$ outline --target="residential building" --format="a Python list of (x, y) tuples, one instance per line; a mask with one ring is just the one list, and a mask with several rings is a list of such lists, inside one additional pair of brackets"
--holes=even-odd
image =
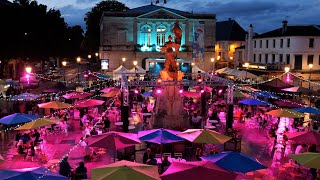
[(236, 55), (235, 53), (236, 49), (245, 45), (246, 41), (246, 32), (235, 20), (229, 19), (227, 21), (223, 21), (219, 22), (216, 23), (216, 34), (215, 55), (215, 61), (217, 68), (228, 67), (234, 67), (235, 63), (237, 67), (237, 61), (242, 61), (242, 51), (237, 52), (240, 54)]
[(248, 57), (245, 62), (249, 62), (252, 69), (258, 68), (259, 69), (267, 69), (270, 73), (270, 70), (283, 71), (285, 66), (289, 66), (292, 71), (301, 72), (310, 72), (309, 64), (313, 65), (311, 70), (320, 70), (320, 25), (288, 25), (288, 21), (283, 21), (282, 27), (277, 29), (253, 36), (253, 27), (248, 28), (252, 35), (248, 35), (247, 44), (251, 44), (251, 46), (246, 46), (246, 53), (243, 57), (247, 56)]
[(201, 56), (202, 60), (195, 63), (200, 68), (206, 70), (210, 70), (211, 59), (214, 55), (216, 16), (213, 14), (195, 14), (190, 12), (186, 12), (151, 4), (129, 10), (125, 12), (104, 12), (101, 19), (100, 30), (100, 59), (109, 61), (109, 72), (115, 69), (120, 65), (124, 65), (127, 69), (135, 67), (132, 62), (136, 60), (143, 69), (150, 70), (156, 63), (163, 68), (165, 54), (161, 53), (160, 49), (168, 39), (168, 36), (173, 34), (171, 30), (174, 23), (178, 20), (183, 33), (180, 51), (178, 56), (179, 62), (184, 67), (193, 62), (193, 52), (194, 48), (193, 44), (195, 37), (195, 29), (204, 35), (199, 40), (202, 45), (201, 52), (203, 53)]

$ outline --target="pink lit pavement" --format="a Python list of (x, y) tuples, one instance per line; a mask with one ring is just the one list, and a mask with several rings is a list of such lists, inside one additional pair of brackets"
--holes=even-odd
[[(17, 151), (15, 147), (1, 148), (1, 154), (5, 157), (6, 161), (0, 163), (0, 169), (11, 169), (32, 167), (39, 166), (49, 167), (52, 165), (57, 164), (56, 168), (52, 168), (52, 170), (57, 172), (59, 168), (58, 164), (59, 160), (73, 148), (83, 135), (81, 130), (79, 128), (79, 121), (74, 120), (69, 122), (75, 127), (67, 134), (63, 133), (58, 135), (49, 135), (44, 138), (46, 142), (45, 149), (46, 154), (48, 158), (48, 162), (44, 163), (39, 162), (39, 157), (36, 156), (33, 163), (31, 160), (24, 160), (22, 155), (18, 155)], [(256, 158), (264, 164), (270, 166), (272, 158), (265, 155), (264, 150), (267, 144), (266, 130), (250, 129), (244, 129), (244, 125), (239, 125), (238, 127), (241, 131), (243, 139), (242, 148), (242, 152)], [(104, 150), (95, 149), (98, 154), (93, 160), (88, 161), (84, 160), (84, 150), (80, 147), (76, 147), (69, 155), (69, 162), (72, 167), (76, 167), (80, 161), (84, 161), (85, 165), (88, 169), (88, 174), (90, 178), (91, 169), (97, 167), (108, 164), (113, 162), (113, 152), (107, 152)], [(143, 152), (136, 152), (136, 161), (142, 163), (142, 156)], [(222, 150), (222, 146), (218, 146), (219, 149)], [(0, 142), (4, 146), (5, 142)], [(187, 158), (187, 160), (191, 160), (192, 158)], [(6, 141), (9, 142), (12, 140), (11, 139)], [(13, 134), (10, 135), (13, 137)]]

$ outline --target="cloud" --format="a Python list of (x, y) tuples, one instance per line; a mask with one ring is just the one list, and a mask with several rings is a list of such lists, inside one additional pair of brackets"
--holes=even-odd
[[(320, 5), (320, 1), (318, 0), (306, 0), (248, 0), (200, 0), (191, 0), (167, 0), (167, 4), (158, 4), (158, 5), (189, 12), (193, 11), (195, 13), (209, 13), (216, 14), (218, 21), (225, 20), (229, 18), (234, 18), (245, 30), (251, 24), (253, 24), (257, 32), (261, 33), (281, 26), (281, 21), (286, 18), (289, 22), (289, 24), (320, 24), (320, 12), (318, 8)], [(83, 20), (85, 13), (89, 11), (93, 6), (103, 0), (38, 0), (39, 3), (45, 4), (50, 8), (59, 8), (68, 23), (74, 25), (78, 23), (84, 27), (84, 22)], [(133, 8), (150, 4), (150, 0), (118, 0), (131, 8)]]

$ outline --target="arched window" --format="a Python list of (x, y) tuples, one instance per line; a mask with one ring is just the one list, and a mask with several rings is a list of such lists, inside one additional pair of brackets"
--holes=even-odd
[(160, 24), (162, 25), (158, 26), (156, 30), (157, 34), (157, 46), (162, 46), (164, 45), (166, 40), (166, 35), (167, 29), (164, 25)]
[(150, 46), (151, 42), (151, 32), (152, 30), (150, 26), (146, 24), (147, 25), (143, 25), (140, 30), (141, 32), (142, 42), (142, 46)]

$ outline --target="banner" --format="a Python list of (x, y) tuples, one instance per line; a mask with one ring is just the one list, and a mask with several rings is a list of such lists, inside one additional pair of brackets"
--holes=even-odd
[(109, 59), (103, 59), (105, 60), (101, 60), (101, 70), (109, 70)]
[(198, 21), (199, 22), (194, 22), (193, 29), (194, 29), (193, 36), (193, 61), (197, 64), (201, 65), (204, 61), (204, 22)]

